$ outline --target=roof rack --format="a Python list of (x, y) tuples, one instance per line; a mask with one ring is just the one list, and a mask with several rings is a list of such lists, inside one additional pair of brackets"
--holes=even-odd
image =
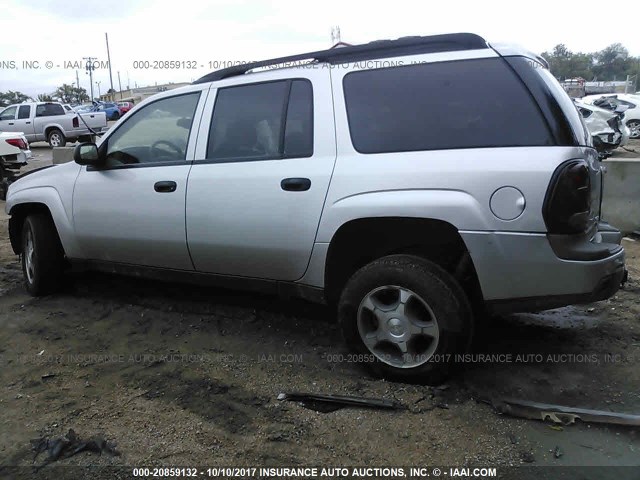
[(457, 33), (429, 36), (418, 36), (404, 37), (394, 40), (378, 40), (366, 44), (349, 46), (271, 59), (234, 66), (212, 72), (196, 80), (194, 84), (210, 82), (244, 74), (253, 69), (307, 60), (332, 64), (346, 63), (372, 59), (429, 53), (489, 48), (486, 41), (478, 35), (469, 33)]

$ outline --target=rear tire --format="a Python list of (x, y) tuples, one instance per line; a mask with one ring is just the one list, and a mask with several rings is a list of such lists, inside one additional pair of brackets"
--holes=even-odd
[(56, 129), (52, 129), (49, 133), (47, 138), (49, 143), (52, 148), (57, 147), (64, 147), (66, 144), (66, 139), (64, 135), (60, 130)]
[(22, 251), (21, 260), (26, 289), (32, 296), (40, 296), (53, 293), (60, 288), (64, 267), (64, 252), (55, 226), (50, 216), (46, 214), (31, 214), (25, 220), (22, 231)]
[(359, 270), (351, 277), (343, 291), (338, 306), (338, 319), (347, 344), (359, 354), (353, 358), (367, 366), (377, 375), (396, 381), (434, 385), (442, 382), (452, 373), (456, 354), (463, 353), (469, 348), (472, 338), (474, 321), (469, 301), (464, 291), (451, 275), (439, 266), (423, 258), (409, 255), (392, 255), (373, 261)]

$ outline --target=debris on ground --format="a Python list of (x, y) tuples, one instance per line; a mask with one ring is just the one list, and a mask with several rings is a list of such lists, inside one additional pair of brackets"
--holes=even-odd
[(528, 463), (533, 463), (535, 462), (535, 458), (532, 452), (528, 451), (521, 451), (520, 454), (520, 458), (523, 462)]
[(588, 423), (596, 423), (616, 425), (640, 426), (640, 415), (627, 414), (607, 411), (568, 407), (560, 405), (546, 404), (521, 400), (505, 399), (500, 400), (495, 400), (491, 402), (495, 410), (499, 413), (515, 417), (545, 421), (549, 420), (557, 424), (568, 425), (573, 424), (577, 420)]
[(54, 438), (53, 439), (46, 436), (31, 440), (30, 442), (34, 453), (33, 461), (35, 462), (40, 453), (47, 452), (47, 457), (41, 465), (44, 466), (60, 459), (68, 458), (84, 451), (99, 453), (105, 452), (113, 456), (118, 456), (121, 454), (116, 449), (114, 444), (108, 442), (100, 436), (95, 436), (85, 441), (80, 438), (73, 429), (69, 429), (68, 433), (64, 437)]
[(402, 405), (394, 401), (383, 399), (375, 399), (362, 397), (322, 394), (314, 394), (295, 392), (289, 393), (280, 393), (277, 398), (279, 400), (295, 401), (301, 403), (302, 406), (323, 413), (328, 413), (346, 407), (355, 407), (385, 409), (397, 410), (407, 408)]
[(559, 446), (556, 446), (553, 452), (554, 458), (558, 459), (558, 458), (562, 457), (564, 453)]

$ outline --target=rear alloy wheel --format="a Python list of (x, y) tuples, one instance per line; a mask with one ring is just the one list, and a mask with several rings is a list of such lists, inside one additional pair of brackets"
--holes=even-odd
[(64, 266), (64, 255), (57, 231), (51, 218), (45, 214), (35, 214), (27, 216), (22, 229), (22, 251), (21, 260), (26, 290), (33, 296), (47, 295), (56, 291), (60, 287)]
[(59, 129), (54, 129), (49, 132), (48, 138), (48, 142), (51, 147), (64, 147), (66, 144), (66, 140), (63, 133)]
[(456, 354), (466, 351), (470, 343), (473, 329), (473, 319), (469, 302), (465, 293), (452, 276), (439, 266), (423, 258), (406, 255), (392, 255), (372, 262), (355, 273), (348, 282), (341, 296), (338, 311), (339, 320), (347, 343), (359, 353), (355, 358), (370, 367), (375, 374), (397, 381), (436, 384), (445, 380), (454, 366)]
[(630, 138), (640, 138), (640, 121), (638, 120), (632, 120), (627, 123), (627, 127), (629, 128), (630, 132)]

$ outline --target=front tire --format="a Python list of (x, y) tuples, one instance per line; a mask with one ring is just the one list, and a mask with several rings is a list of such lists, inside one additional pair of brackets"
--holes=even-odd
[(0, 200), (6, 200), (7, 190), (8, 192), (8, 181), (5, 174), (4, 167), (4, 160), (1, 156), (0, 159)]
[(468, 299), (464, 291), (452, 276), (439, 266), (423, 258), (407, 255), (392, 255), (373, 261), (359, 270), (351, 277), (343, 291), (338, 306), (338, 317), (346, 342), (375, 374), (396, 381), (434, 385), (443, 382), (450, 374), (455, 362), (455, 356), (469, 348), (473, 331), (473, 317)]
[(25, 220), (22, 231), (22, 253), (21, 260), (26, 290), (33, 296), (40, 296), (54, 293), (60, 287), (64, 266), (64, 252), (56, 229), (51, 217), (45, 214), (34, 214), (28, 216)]
[(640, 121), (638, 120), (632, 120), (627, 123), (627, 127), (629, 128), (630, 132), (630, 138), (631, 138), (635, 139), (640, 138)]
[(66, 144), (66, 139), (64, 135), (60, 130), (56, 129), (52, 129), (49, 133), (47, 139), (48, 137), (48, 142), (52, 148), (57, 147), (64, 147)]

